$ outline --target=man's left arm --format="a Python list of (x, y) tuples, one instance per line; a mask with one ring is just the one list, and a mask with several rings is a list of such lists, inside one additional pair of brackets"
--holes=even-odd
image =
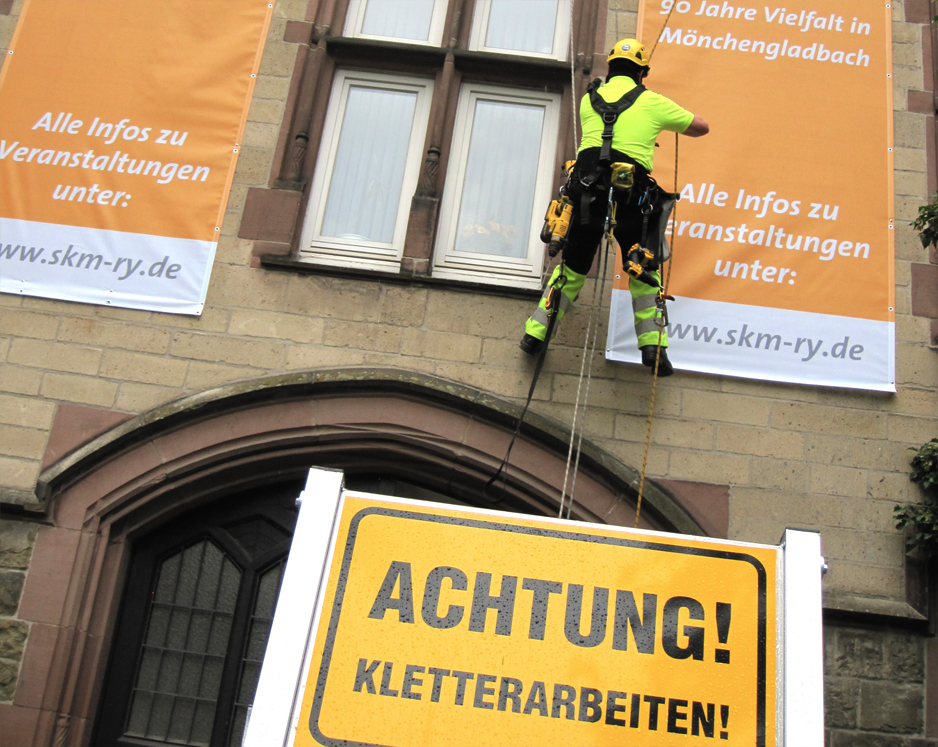
[(681, 134), (694, 138), (703, 136), (709, 133), (709, 124), (699, 116), (695, 115), (693, 119), (686, 129)]

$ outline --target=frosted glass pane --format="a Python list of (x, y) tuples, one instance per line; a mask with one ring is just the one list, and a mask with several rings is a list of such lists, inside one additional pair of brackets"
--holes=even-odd
[[(148, 739), (186, 745), (207, 745), (211, 734), (212, 718), (220, 686), (225, 653), (228, 647), (232, 617), (242, 574), (229, 558), (213, 544), (204, 540), (163, 561), (154, 595), (163, 599), (151, 602), (146, 641), (140, 658), (126, 733)], [(207, 650), (218, 655), (205, 656)]]
[(434, 0), (367, 0), (367, 4), (362, 29), (362, 34), (422, 41), (428, 41)]
[(137, 692), (134, 697), (127, 728), (125, 733), (134, 736), (145, 736), (147, 732), (147, 726), (152, 708), (153, 694), (145, 692), (143, 693)]
[(546, 54), (550, 54), (552, 50), (558, 11), (558, 0), (492, 0), (485, 40), (485, 46), (491, 48)]
[(393, 240), (417, 98), (416, 93), (352, 86), (349, 91), (321, 232), (323, 236), (367, 240), (390, 244)]
[(506, 257), (521, 258), (527, 255), (544, 113), (544, 107), (480, 100), (476, 103), (465, 178), (460, 204), (455, 251), (500, 255)]
[(192, 727), (195, 707), (195, 701), (189, 699), (177, 698), (171, 716), (167, 737), (167, 741), (182, 744), (187, 744)]

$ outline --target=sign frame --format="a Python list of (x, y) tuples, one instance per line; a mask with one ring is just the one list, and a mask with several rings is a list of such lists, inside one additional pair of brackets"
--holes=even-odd
[[(317, 632), (324, 622), (322, 618), (326, 587), (334, 562), (343, 562), (334, 556), (345, 495), (342, 472), (313, 468), (298, 502), (300, 511), (256, 694), (242, 745), (249, 747), (293, 745), (302, 709), (303, 694), (313, 657)], [(694, 542), (776, 550), (779, 558), (776, 567), (776, 744), (780, 747), (822, 747), (824, 719), (823, 694), (823, 653), (821, 603), (821, 578), (824, 566), (818, 532), (787, 528), (780, 547), (687, 536)], [(409, 506), (436, 507), (450, 511), (455, 507), (386, 496), (351, 493), (355, 496), (373, 498), (401, 507), (388, 512), (405, 514)], [(543, 518), (563, 534), (598, 525), (607, 530), (614, 527)], [(457, 510), (485, 517), (498, 517), (531, 520), (531, 516), (461, 507)], [(650, 540), (677, 536), (671, 534), (642, 530), (629, 530), (630, 534), (648, 535)], [(798, 641), (798, 646), (787, 646), (785, 641)]]

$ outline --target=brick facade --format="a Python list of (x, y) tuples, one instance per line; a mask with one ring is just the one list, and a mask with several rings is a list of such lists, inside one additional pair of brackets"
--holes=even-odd
[[(19, 606), (24, 580), (48, 567), (32, 548), (61, 521), (36, 489), (64, 458), (99, 435), (175, 401), (231, 384), (312, 371), (378, 369), (427, 374), (518, 407), (525, 400), (533, 366), (516, 348), (532, 300), (524, 294), (485, 293), (418, 282), (307, 273), (260, 263), (260, 256), (288, 255), (292, 223), (300, 213), (299, 193), (278, 179), (303, 62), (318, 1), (277, 0), (218, 246), (204, 313), (198, 318), (103, 307), (0, 294), (0, 501), (18, 515), (0, 520), (0, 718), (11, 717), (11, 702), (36, 710), (24, 718), (36, 733), (52, 734), (53, 725), (41, 721), (44, 683), (17, 681), (24, 655), (52, 648), (50, 626), (58, 623)], [(919, 500), (918, 488), (908, 480), (909, 450), (938, 435), (934, 280), (937, 256), (924, 248), (908, 224), (936, 186), (932, 39), (928, 2), (908, 0), (893, 5), (896, 226), (896, 391), (894, 395), (783, 385), (681, 372), (660, 382), (647, 477), (680, 500), (681, 489), (699, 495), (700, 527), (736, 540), (776, 543), (786, 527), (818, 529), (830, 568), (824, 583), (826, 609), (837, 618), (827, 626), (827, 715), (831, 745), (938, 746), (938, 659), (920, 598), (924, 582), (910, 574), (901, 536), (894, 528), (893, 505)], [(585, 438), (607, 458), (637, 469), (641, 464), (649, 380), (647, 371), (597, 358), (591, 385)], [(568, 425), (572, 420), (587, 313), (585, 307), (566, 318), (533, 397), (532, 413)], [(638, 0), (609, 0), (606, 22), (596, 34), (607, 50), (616, 38), (635, 32)], [(23, 0), (0, 4), (0, 53), (6, 53)], [(271, 215), (284, 231), (271, 234)], [(632, 522), (623, 510), (619, 523)]]

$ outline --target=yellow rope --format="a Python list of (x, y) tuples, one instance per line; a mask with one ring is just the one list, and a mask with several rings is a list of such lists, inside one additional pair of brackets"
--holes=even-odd
[[(661, 327), (659, 327), (652, 387), (649, 404), (639, 486), (634, 526), (638, 529), (648, 457), (650, 448), (652, 428), (654, 422), (661, 346)], [(674, 243), (675, 233), (672, 229), (670, 249), (671, 253), (664, 287), (662, 292), (667, 297), (669, 287), (674, 255)], [(678, 190), (678, 141), (679, 135), (675, 132), (675, 148), (674, 190), (675, 195)], [(675, 201), (673, 212), (672, 225), (676, 225), (676, 219), (677, 201)]]
[(672, 6), (667, 16), (664, 24), (655, 42), (649, 55), (649, 66), (652, 57), (660, 39), (664, 31), (667, 27), (672, 13), (676, 4), (675, 2), (672, 2)]
[[(646, 428), (646, 434), (643, 453), (634, 525), (636, 529), (639, 525), (641, 508), (653, 422), (654, 421), (661, 345), (661, 332), (659, 328), (652, 388), (650, 397)], [(649, 65), (659, 42), (669, 22), (676, 3), (672, 3), (670, 10), (649, 55)], [(668, 295), (668, 291), (674, 252), (674, 233), (672, 230), (671, 243), (671, 259), (668, 263), (668, 270), (663, 291), (664, 295)], [(675, 132), (675, 151), (674, 192), (677, 193), (678, 183), (678, 134)], [(675, 202), (673, 216), (676, 221), (677, 202)]]

